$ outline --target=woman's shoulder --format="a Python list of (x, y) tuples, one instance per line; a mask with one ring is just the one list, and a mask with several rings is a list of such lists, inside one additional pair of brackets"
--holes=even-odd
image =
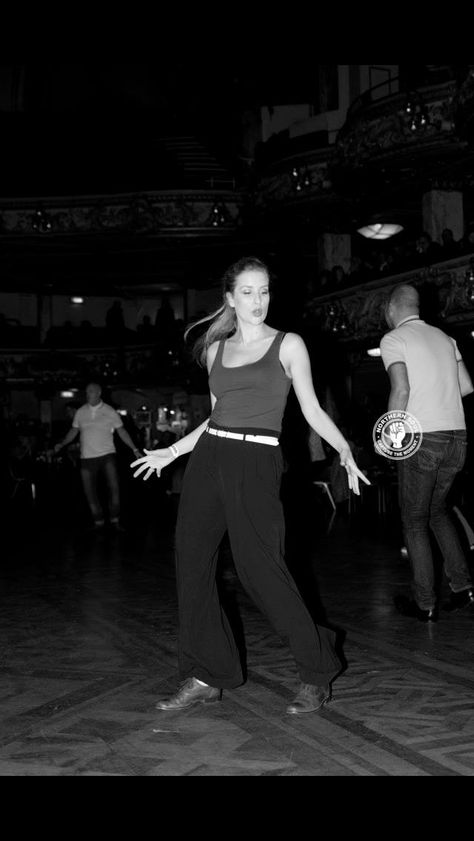
[(298, 348), (305, 347), (304, 341), (300, 335), (296, 333), (292, 332), (286, 332), (283, 336), (282, 343), (282, 347), (289, 349), (289, 350)]
[(304, 340), (299, 334), (293, 332), (289, 332), (284, 334), (281, 344), (280, 351), (280, 358), (285, 365), (290, 365), (306, 357), (308, 352)]

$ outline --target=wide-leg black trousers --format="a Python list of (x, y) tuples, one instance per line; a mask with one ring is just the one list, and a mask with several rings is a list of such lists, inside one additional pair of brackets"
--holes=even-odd
[(334, 631), (315, 625), (287, 568), (284, 559), (284, 516), (279, 494), (283, 462), (280, 447), (216, 437), (205, 432), (198, 441), (186, 468), (179, 507), (176, 534), (176, 561), (179, 607), (179, 667), (182, 680), (193, 676), (214, 687), (231, 688), (243, 683), (240, 659), (231, 629), (219, 601), (216, 580), (216, 569), (219, 545), (227, 529), (237, 573), (244, 588), (292, 652), (302, 682), (324, 686), (342, 669), (335, 648)]

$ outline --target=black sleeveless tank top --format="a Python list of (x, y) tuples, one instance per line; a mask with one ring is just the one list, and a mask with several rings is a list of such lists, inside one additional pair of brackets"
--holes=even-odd
[(291, 382), (284, 370), (279, 359), (280, 346), (285, 334), (279, 331), (275, 336), (268, 350), (258, 361), (235, 367), (224, 367), (222, 363), (225, 341), (221, 339), (209, 377), (209, 387), (217, 400), (210, 420), (221, 427), (234, 428), (254, 428), (274, 431), (278, 436), (281, 431), (282, 419)]

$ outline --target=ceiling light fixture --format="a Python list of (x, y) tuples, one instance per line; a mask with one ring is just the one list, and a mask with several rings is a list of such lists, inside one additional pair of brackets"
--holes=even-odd
[(374, 223), (376, 224), (371, 224), (358, 229), (358, 233), (368, 239), (379, 240), (385, 240), (390, 238), (403, 231), (403, 226), (397, 224), (387, 223)]

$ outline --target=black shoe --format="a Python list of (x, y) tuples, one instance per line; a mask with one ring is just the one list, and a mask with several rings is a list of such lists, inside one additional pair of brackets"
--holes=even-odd
[(157, 702), (156, 709), (167, 711), (179, 711), (187, 709), (196, 704), (207, 704), (221, 701), (222, 697), (222, 690), (217, 688), (201, 684), (194, 678), (190, 678), (185, 681), (177, 692), (172, 696)]
[(474, 589), (473, 588), (456, 593), (451, 592), (449, 600), (442, 605), (442, 609), (448, 612), (451, 612), (469, 607), (474, 608)]
[(403, 615), (408, 617), (415, 618), (422, 622), (427, 623), (429, 622), (434, 623), (438, 621), (438, 613), (436, 608), (431, 609), (429, 610), (421, 609), (415, 601), (407, 598), (407, 596), (399, 595), (394, 598), (394, 603), (397, 610)]
[(287, 714), (295, 715), (319, 711), (326, 704), (330, 702), (331, 698), (331, 689), (329, 685), (323, 686), (318, 686), (309, 684), (301, 683), (300, 689), (292, 702), (286, 709)]

